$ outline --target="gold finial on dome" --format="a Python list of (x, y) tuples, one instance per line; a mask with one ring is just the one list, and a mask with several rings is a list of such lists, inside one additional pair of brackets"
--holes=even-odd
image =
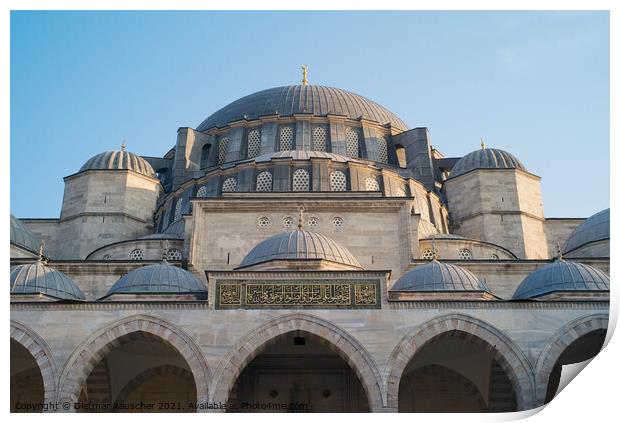
[(303, 216), (304, 210), (303, 206), (299, 208), (298, 226), (299, 230), (302, 230), (303, 228)]
[(483, 150), (486, 149), (486, 145), (482, 137), (480, 139), (480, 143), (481, 147)]
[(308, 85), (308, 81), (307, 77), (308, 71), (308, 66), (304, 64), (301, 65), (303, 66), (301, 66), (303, 78), (302, 79), (302, 85), (304, 86)]
[(121, 151), (126, 151), (126, 143), (124, 139), (123, 140), (121, 147)]

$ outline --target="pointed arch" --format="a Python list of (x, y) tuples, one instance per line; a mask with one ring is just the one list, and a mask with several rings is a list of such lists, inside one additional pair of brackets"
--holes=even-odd
[(495, 352), (495, 359), (505, 372), (512, 383), (517, 399), (518, 410), (525, 410), (534, 407), (534, 379), (532, 367), (526, 357), (517, 345), (499, 330), (485, 322), (470, 316), (456, 313), (437, 317), (415, 328), (403, 337), (392, 353), (387, 368), (386, 391), (386, 406), (395, 410), (398, 408), (398, 393), (400, 380), (407, 365), (415, 355), (419, 351), (430, 341), (439, 335), (454, 331), (463, 332), (478, 338), (494, 348)]
[(117, 321), (100, 329), (75, 349), (63, 369), (60, 379), (59, 401), (63, 402), (67, 401), (72, 404), (78, 400), (80, 389), (93, 369), (103, 357), (117, 347), (122, 338), (130, 334), (140, 332), (165, 343), (174, 348), (187, 363), (194, 378), (198, 403), (208, 403), (208, 389), (211, 379), (210, 372), (205, 359), (199, 347), (192, 338), (179, 328), (168, 322), (156, 317), (147, 315), (133, 315)]
[(33, 330), (22, 323), (11, 319), (10, 326), (10, 339), (14, 340), (24, 347), (32, 356), (36, 362), (42, 377), (44, 392), (44, 403), (50, 403), (55, 402), (57, 390), (57, 368), (51, 350), (46, 342)]
[(286, 334), (296, 331), (301, 331), (318, 336), (328, 342), (331, 346), (350, 367), (356, 373), (364, 388), (372, 412), (382, 411), (383, 405), (380, 380), (380, 374), (374, 361), (364, 347), (352, 336), (334, 324), (315, 316), (300, 313), (296, 313), (275, 318), (256, 328), (240, 339), (222, 359), (214, 375), (213, 398), (214, 403), (225, 403), (232, 388), (237, 378), (248, 364), (267, 347), (269, 343)]
[[(536, 389), (536, 406), (540, 406), (544, 405), (549, 379), (554, 366), (560, 357), (563, 351), (575, 341), (585, 335), (596, 330), (607, 330), (609, 321), (609, 314), (596, 314), (578, 318), (566, 324), (557, 331), (541, 352), (536, 363), (535, 371)], [(610, 338), (608, 333), (607, 340)]]

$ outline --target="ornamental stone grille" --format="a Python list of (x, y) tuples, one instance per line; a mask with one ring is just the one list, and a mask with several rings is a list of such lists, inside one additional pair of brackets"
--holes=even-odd
[(499, 256), (496, 254), (491, 254), (491, 259), (495, 260), (499, 260)]
[(346, 175), (341, 171), (333, 171), (330, 175), (330, 187), (331, 191), (346, 191)]
[(293, 227), (294, 223), (294, 218), (290, 216), (288, 216), (283, 219), (283, 225), (285, 228), (289, 228)]
[(406, 192), (404, 188), (400, 188), (396, 191), (395, 196), (398, 197), (406, 197)]
[(423, 251), (422, 256), (423, 259), (428, 261), (433, 260), (434, 256), (434, 254), (432, 250), (431, 249), (427, 249)]
[(271, 191), (272, 191), (272, 176), (270, 172), (266, 171), (259, 173), (256, 180), (256, 191), (262, 192)]
[(219, 145), (218, 160), (218, 164), (221, 164), (225, 162), (228, 149), (229, 139), (228, 137), (224, 137), (220, 139)]
[(289, 126), (281, 126), (279, 133), (280, 147), (280, 151), (291, 150), (293, 149), (293, 129)]
[(107, 254), (103, 256), (103, 260), (111, 260), (112, 258), (110, 254)]
[(196, 194), (197, 197), (206, 197), (207, 195), (207, 186), (203, 186), (199, 188)]
[(169, 260), (181, 260), (182, 258), (182, 254), (180, 250), (176, 248), (171, 248), (173, 249), (169, 249), (166, 253), (166, 259)]
[(309, 172), (304, 169), (297, 169), (293, 174), (293, 191), (310, 191), (310, 181)]
[(182, 216), (183, 198), (179, 198), (176, 203), (175, 208), (174, 219), (175, 221), (180, 219)]
[(388, 161), (388, 155), (387, 142), (385, 137), (382, 136), (377, 139), (377, 153), (379, 162), (383, 163), (387, 163)]
[(315, 126), (313, 129), (313, 150), (318, 151), (322, 151), (322, 152), (326, 151), (327, 145), (327, 137), (325, 128), (321, 126)]
[(359, 138), (358, 131), (353, 128), (347, 128), (345, 133), (346, 149), (347, 155), (350, 157), (355, 157), (355, 158), (359, 157)]
[(140, 249), (134, 249), (130, 254), (130, 260), (136, 261), (140, 261), (144, 259), (144, 254), (142, 250)]
[(366, 178), (365, 183), (366, 191), (379, 191), (380, 189), (378, 181), (374, 178), (373, 177), (370, 177)]
[(270, 226), (271, 223), (269, 218), (262, 216), (264, 217), (260, 217), (257, 221), (257, 224), (259, 228), (265, 228), (269, 226)]
[(472, 258), (472, 254), (470, 250), (466, 249), (461, 249), (459, 252), (459, 259), (464, 260), (471, 260)]
[(254, 129), (248, 132), (248, 144), (247, 157), (252, 158), (257, 157), (260, 153), (260, 133), (258, 129)]
[(313, 216), (308, 219), (308, 224), (307, 224), (310, 229), (315, 229), (319, 224), (319, 218), (315, 216)]
[(222, 192), (235, 192), (236, 190), (237, 183), (235, 178), (231, 177), (228, 177), (224, 182), (222, 188)]
[(332, 222), (334, 227), (337, 229), (339, 229), (343, 227), (344, 225), (344, 219), (341, 217), (338, 216), (334, 217)]

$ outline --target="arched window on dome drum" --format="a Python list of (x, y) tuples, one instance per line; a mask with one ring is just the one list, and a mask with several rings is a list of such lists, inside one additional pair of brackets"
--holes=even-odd
[(359, 138), (358, 131), (354, 128), (347, 127), (345, 133), (345, 139), (347, 156), (356, 158), (359, 157)]
[(136, 261), (140, 261), (144, 259), (144, 254), (142, 250), (140, 249), (134, 249), (130, 254), (130, 260)]
[(388, 152), (387, 141), (385, 137), (384, 136), (380, 136), (377, 140), (377, 153), (378, 161), (382, 163), (387, 163), (388, 161)]
[(224, 182), (222, 186), (222, 192), (236, 192), (237, 183), (235, 178), (233, 177), (228, 177)]
[(293, 177), (292, 190), (295, 191), (310, 191), (310, 176), (308, 171), (304, 169), (298, 169), (293, 173)]
[(330, 187), (331, 191), (346, 191), (347, 187), (347, 183), (346, 176), (342, 171), (333, 171), (330, 175)]
[(293, 141), (294, 135), (292, 126), (281, 126), (279, 130), (279, 151), (293, 150)]
[(206, 197), (207, 195), (207, 186), (205, 185), (201, 187), (197, 190), (196, 197)]
[(257, 175), (256, 182), (256, 191), (263, 192), (272, 191), (272, 177), (271, 173), (267, 171), (263, 171)]
[(315, 126), (312, 131), (313, 139), (313, 144), (312, 149), (315, 151), (319, 151), (323, 152), (327, 151), (327, 132), (324, 126)]
[(257, 129), (253, 129), (248, 132), (247, 156), (247, 158), (252, 158), (256, 157), (260, 155), (261, 141), (260, 131)]
[(372, 177), (368, 177), (365, 181), (365, 185), (366, 191), (379, 191), (380, 189), (379, 183), (376, 178)]
[(210, 153), (212, 146), (211, 144), (205, 144), (202, 148), (200, 166), (201, 169), (205, 168), (209, 165), (208, 164)]
[(175, 221), (179, 220), (182, 216), (183, 198), (178, 198), (175, 207), (174, 217), (174, 221)]
[(221, 164), (225, 162), (228, 150), (229, 139), (228, 137), (224, 137), (220, 139), (219, 144), (218, 164)]

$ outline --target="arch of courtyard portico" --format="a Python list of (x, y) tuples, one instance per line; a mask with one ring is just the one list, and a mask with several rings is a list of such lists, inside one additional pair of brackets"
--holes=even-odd
[(56, 397), (57, 375), (57, 368), (51, 350), (45, 341), (31, 329), (19, 322), (11, 320), (10, 325), (10, 339), (18, 343), (28, 351), (36, 362), (37, 366), (42, 378), (44, 393), (44, 403), (50, 403), (54, 402)]
[(518, 411), (533, 408), (535, 399), (534, 382), (534, 374), (531, 365), (519, 347), (505, 335), (491, 325), (473, 317), (461, 314), (450, 314), (435, 318), (415, 328), (403, 337), (392, 353), (386, 371), (386, 404), (389, 409), (397, 410), (400, 381), (408, 364), (423, 347), (436, 338), (449, 333), (460, 332), (487, 345), (494, 351), (495, 359), (504, 371), (512, 384), (516, 397)]
[(569, 346), (583, 337), (596, 331), (607, 331), (609, 320), (609, 314), (594, 314), (578, 318), (566, 324), (562, 327), (554, 334), (541, 352), (536, 363), (535, 371), (536, 389), (536, 406), (541, 406), (545, 404), (546, 396), (551, 374), (555, 365), (562, 354)]
[(186, 362), (194, 378), (197, 402), (206, 403), (209, 398), (208, 388), (211, 380), (210, 372), (201, 350), (191, 337), (172, 324), (154, 316), (142, 315), (134, 315), (115, 322), (95, 332), (91, 337), (76, 348), (65, 365), (60, 378), (58, 398), (60, 402), (68, 402), (72, 404), (78, 401), (81, 389), (91, 372), (99, 362), (103, 358), (129, 337), (136, 334), (140, 334), (169, 346), (179, 354)]
[(299, 313), (275, 318), (259, 326), (243, 337), (229, 350), (214, 373), (213, 384), (213, 401), (217, 403), (226, 403), (230, 393), (237, 379), (248, 363), (270, 345), (285, 335), (295, 332), (308, 333), (324, 340), (351, 368), (362, 383), (371, 411), (375, 412), (383, 410), (383, 406), (380, 373), (373, 359), (363, 346), (351, 335), (334, 324), (315, 316)]

